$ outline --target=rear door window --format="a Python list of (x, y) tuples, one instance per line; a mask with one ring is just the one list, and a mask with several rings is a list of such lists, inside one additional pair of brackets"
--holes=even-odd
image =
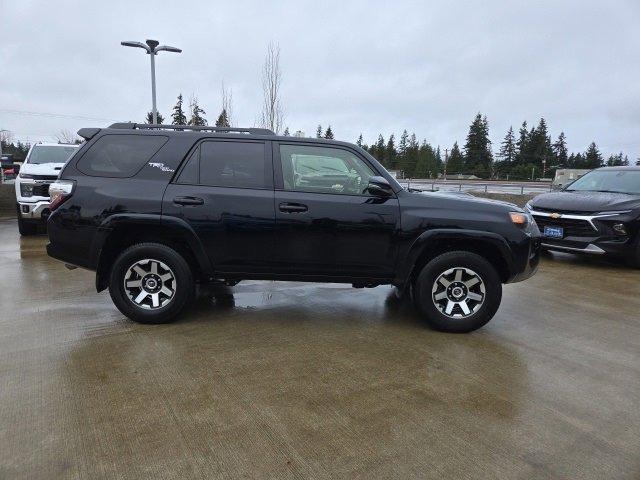
[(149, 161), (167, 141), (168, 137), (160, 136), (124, 135), (104, 135), (94, 143), (78, 162), (77, 168), (86, 175), (106, 177), (131, 177), (141, 169), (143, 165)]
[(265, 151), (265, 144), (261, 142), (205, 141), (200, 145), (200, 152), (199, 185), (248, 188), (257, 188), (262, 189), (271, 187), (271, 170), (268, 166)]

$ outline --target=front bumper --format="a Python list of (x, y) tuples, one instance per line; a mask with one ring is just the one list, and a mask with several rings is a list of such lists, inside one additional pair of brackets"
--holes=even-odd
[(18, 211), (22, 219), (26, 220), (43, 221), (45, 223), (50, 213), (50, 203), (47, 199), (42, 201), (26, 202), (18, 201)]
[[(545, 236), (543, 227), (542, 247), (548, 250), (591, 255), (609, 255), (622, 257), (635, 254), (637, 247), (637, 243), (634, 239), (638, 237), (637, 222), (633, 213), (629, 212), (594, 214), (552, 214), (529, 209), (538, 223), (562, 227), (564, 231), (564, 238), (558, 238)], [(615, 223), (623, 223), (627, 229), (627, 235), (617, 235), (610, 226)]]
[(523, 281), (533, 276), (537, 271), (540, 259), (541, 247), (540, 237), (537, 234), (531, 237), (524, 248), (519, 248), (514, 250), (514, 253), (518, 252), (519, 253), (515, 256), (521, 260), (515, 262), (517, 269), (515, 274), (509, 279), (507, 283), (515, 283)]

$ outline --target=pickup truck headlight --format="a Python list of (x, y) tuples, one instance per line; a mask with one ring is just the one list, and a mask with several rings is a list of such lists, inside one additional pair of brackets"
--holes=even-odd
[(30, 183), (21, 183), (20, 186), (20, 192), (22, 197), (29, 197), (33, 196), (33, 190), (34, 184)]
[(24, 173), (20, 173), (19, 176), (20, 178), (25, 179), (33, 179), (34, 177), (34, 175)]

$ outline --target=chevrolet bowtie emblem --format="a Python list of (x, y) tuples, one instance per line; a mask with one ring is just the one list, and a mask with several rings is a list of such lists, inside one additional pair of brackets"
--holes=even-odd
[(561, 218), (562, 216), (562, 214), (558, 213), (551, 213), (550, 216), (551, 218), (556, 219)]

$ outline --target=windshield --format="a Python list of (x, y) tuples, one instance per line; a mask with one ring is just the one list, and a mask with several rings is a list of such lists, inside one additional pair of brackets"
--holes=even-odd
[(596, 170), (586, 174), (582, 177), (569, 185), (565, 190), (568, 191), (594, 191), (618, 193), (633, 194), (640, 194), (640, 171), (634, 170)]
[(61, 163), (64, 163), (77, 151), (78, 147), (69, 145), (51, 146), (35, 145), (32, 150), (28, 160), (29, 164)]

